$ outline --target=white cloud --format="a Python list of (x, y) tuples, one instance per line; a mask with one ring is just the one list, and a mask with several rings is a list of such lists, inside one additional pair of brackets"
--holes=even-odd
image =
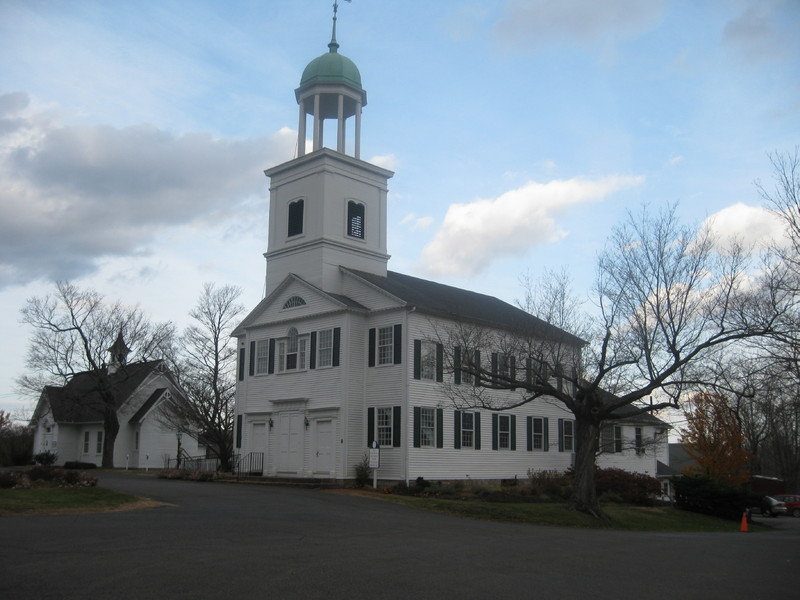
[(556, 2), (549, 0), (509, 0), (495, 28), (496, 37), (505, 45), (536, 50), (543, 46), (554, 43), (575, 43), (592, 47), (623, 39), (634, 38), (658, 25), (664, 10), (664, 0), (652, 0), (645, 2), (638, 0), (560, 0)]
[(535, 245), (553, 243), (566, 236), (567, 232), (559, 227), (555, 219), (568, 208), (579, 204), (601, 200), (616, 192), (643, 183), (643, 177), (625, 177), (615, 175), (592, 181), (579, 178), (567, 180), (555, 180), (545, 183), (530, 182), (522, 187), (507, 192), (494, 199), (478, 199), (470, 203), (450, 205), (441, 228), (430, 243), (423, 249), (421, 269), (431, 275), (476, 275), (483, 271), (494, 261), (504, 256), (520, 253)]
[(763, 207), (746, 205), (740, 202), (723, 209), (713, 214), (707, 218), (704, 224), (710, 227), (722, 244), (726, 245), (733, 241), (739, 241), (748, 246), (758, 247), (771, 242), (779, 240), (783, 234), (783, 224), (780, 219)]
[(266, 199), (267, 185), (262, 169), (290, 157), (296, 134), (285, 128), (274, 135), (249, 139), (222, 139), (203, 133), (175, 135), (148, 125), (119, 128), (105, 126), (65, 124), (56, 117), (31, 109), (26, 94), (0, 95), (0, 288), (12, 284), (22, 284), (39, 279), (73, 279), (95, 271), (99, 257), (147, 254), (166, 229), (191, 223), (222, 222), (243, 212), (257, 198)]
[(405, 225), (411, 223), (411, 230), (423, 230), (429, 228), (434, 221), (434, 218), (430, 216), (423, 217), (419, 217), (414, 213), (409, 213), (400, 221), (400, 225)]
[(668, 165), (671, 166), (676, 166), (682, 162), (683, 162), (684, 158), (685, 157), (678, 155), (680, 156), (675, 156), (671, 157), (668, 161)]
[(388, 154), (386, 155), (378, 155), (374, 156), (367, 161), (371, 163), (383, 168), (394, 171), (397, 167), (398, 161), (394, 154)]

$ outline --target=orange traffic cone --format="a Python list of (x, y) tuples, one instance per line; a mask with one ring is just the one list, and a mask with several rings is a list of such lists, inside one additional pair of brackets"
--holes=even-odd
[(748, 529), (747, 514), (745, 511), (742, 516), (740, 531), (743, 532), (748, 532)]

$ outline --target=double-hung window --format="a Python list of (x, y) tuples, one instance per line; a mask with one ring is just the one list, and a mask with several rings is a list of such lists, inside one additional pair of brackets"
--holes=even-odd
[(393, 444), (393, 407), (377, 407), (377, 442), (382, 447), (391, 447)]
[(544, 450), (544, 419), (540, 417), (533, 417), (531, 422), (532, 428), (531, 434), (532, 438), (532, 450)]
[(83, 450), (84, 454), (88, 454), (89, 453), (90, 443), (90, 434), (89, 430), (84, 432), (84, 437)]
[(421, 341), (420, 378), (426, 380), (436, 380), (437, 360), (437, 347), (436, 343), (429, 341)]
[(559, 451), (566, 452), (574, 452), (575, 448), (575, 425), (574, 420), (566, 419), (559, 419)]
[(638, 456), (644, 454), (644, 450), (643, 433), (642, 427), (635, 427), (635, 451)]
[(306, 370), (306, 353), (307, 339), (303, 336), (299, 336), (297, 329), (293, 327), (290, 328), (288, 337), (283, 339), (278, 342), (278, 371), (282, 372)]
[(461, 412), (461, 448), (474, 448), (474, 413), (470, 412)]
[(98, 431), (96, 435), (96, 454), (102, 454), (103, 450), (103, 433), (102, 431)]
[(317, 341), (318, 345), (317, 352), (317, 367), (328, 367), (332, 365), (333, 349), (333, 329), (327, 329), (318, 331)]
[(268, 372), (269, 346), (269, 340), (266, 339), (262, 340), (257, 340), (255, 348), (255, 374), (264, 374)]
[(511, 419), (510, 415), (498, 415), (498, 449), (511, 449)]
[(378, 348), (377, 365), (393, 364), (393, 355), (394, 339), (393, 334), (394, 330), (393, 326), (379, 327), (377, 331), (378, 339)]
[(434, 408), (420, 408), (420, 447), (434, 447), (436, 444), (436, 413)]

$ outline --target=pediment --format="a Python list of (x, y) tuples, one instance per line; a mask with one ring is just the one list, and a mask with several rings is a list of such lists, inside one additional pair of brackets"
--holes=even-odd
[(258, 304), (237, 327), (233, 332), (233, 336), (243, 335), (246, 329), (278, 322), (314, 316), (321, 314), (346, 310), (366, 310), (361, 304), (343, 296), (326, 292), (293, 274), (289, 274), (272, 293)]

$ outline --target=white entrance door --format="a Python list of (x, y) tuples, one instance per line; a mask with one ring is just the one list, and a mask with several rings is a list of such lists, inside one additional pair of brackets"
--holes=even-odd
[(250, 447), (252, 452), (266, 452), (266, 423), (262, 422), (256, 422), (252, 424), (251, 439)]
[(278, 471), (284, 473), (299, 474), (301, 469), (302, 461), (304, 419), (302, 414), (296, 413), (284, 413), (279, 416), (278, 428), (279, 442), (279, 456)]
[(330, 475), (333, 471), (333, 422), (329, 419), (324, 420), (315, 420), (315, 464), (314, 469), (315, 473)]

